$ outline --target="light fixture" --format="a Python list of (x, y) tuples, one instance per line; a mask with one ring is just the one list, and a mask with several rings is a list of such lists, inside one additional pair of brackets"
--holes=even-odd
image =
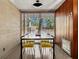
[(43, 4), (38, 1), (40, 0), (36, 0), (36, 2), (32, 5), (34, 6), (39, 7)]

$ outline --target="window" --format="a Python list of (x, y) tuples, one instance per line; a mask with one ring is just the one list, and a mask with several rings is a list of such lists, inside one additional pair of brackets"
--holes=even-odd
[(55, 24), (54, 15), (53, 13), (25, 13), (25, 18), (24, 16), (25, 19), (24, 24), (25, 22), (24, 27), (24, 31), (22, 32), (26, 32), (23, 34), (26, 34), (28, 32), (34, 32), (35, 33), (40, 32), (44, 33), (42, 32), (46, 32), (54, 35), (55, 33), (54, 32), (55, 28)]

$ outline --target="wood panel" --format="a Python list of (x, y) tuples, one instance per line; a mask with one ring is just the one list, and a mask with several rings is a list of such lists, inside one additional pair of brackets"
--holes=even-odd
[(73, 59), (78, 59), (78, 0), (73, 0), (73, 23), (74, 21), (73, 26), (73, 34), (74, 32), (73, 37), (72, 50), (72, 55)]

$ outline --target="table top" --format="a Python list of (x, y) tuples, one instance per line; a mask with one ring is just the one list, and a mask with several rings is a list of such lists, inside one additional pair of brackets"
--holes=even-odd
[(54, 38), (54, 36), (50, 34), (45, 32), (41, 32), (40, 35), (38, 35), (34, 32), (29, 32), (31, 33), (25, 33), (27, 34), (23, 36), (22, 39), (41, 39), (39, 38), (43, 39), (48, 38), (52, 38), (50, 39)]

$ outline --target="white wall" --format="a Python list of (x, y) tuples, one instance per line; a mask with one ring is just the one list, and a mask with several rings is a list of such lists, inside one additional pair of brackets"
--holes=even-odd
[[(7, 53), (5, 52), (8, 52), (7, 55), (9, 52), (7, 51), (9, 51), (15, 46), (19, 43), (20, 39), (19, 40), (20, 26), (20, 14), (18, 10), (17, 10), (15, 6), (12, 5), (9, 1), (10, 0), (0, 0), (0, 59), (1, 59), (1, 56)], [(3, 51), (3, 48), (5, 48), (5, 51)]]

